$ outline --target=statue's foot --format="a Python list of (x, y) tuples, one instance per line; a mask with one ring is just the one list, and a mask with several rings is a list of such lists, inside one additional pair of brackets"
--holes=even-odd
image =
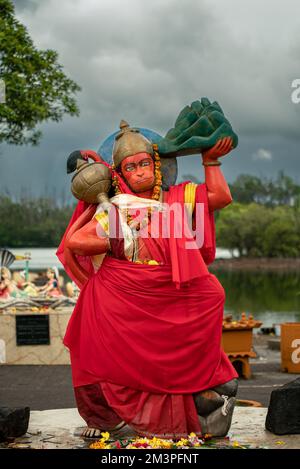
[(116, 432), (118, 431), (126, 425), (126, 422), (122, 421), (112, 429), (100, 429), (92, 427), (87, 426), (83, 431), (81, 435), (81, 437), (86, 438), (100, 438), (102, 432), (106, 432), (108, 431), (110, 433)]
[(198, 415), (205, 416), (209, 414), (224, 404), (224, 400), (218, 393), (213, 390), (208, 390), (197, 393), (194, 397), (195, 403)]
[(90, 427), (86, 427), (82, 433), (81, 436), (85, 438), (99, 438), (104, 430), (94, 428)]
[(238, 387), (238, 380), (235, 378), (221, 385), (215, 387), (212, 389), (220, 395), (225, 395), (229, 397), (235, 397), (237, 393)]
[(223, 396), (223, 406), (218, 408), (206, 417), (199, 415), (199, 419), (201, 427), (202, 434), (209, 434), (216, 437), (225, 437), (227, 434), (230, 428), (236, 399), (233, 397), (228, 398), (227, 396)]

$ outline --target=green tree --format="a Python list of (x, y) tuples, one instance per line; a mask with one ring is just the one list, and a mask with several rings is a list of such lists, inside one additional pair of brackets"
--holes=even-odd
[(273, 197), (279, 205), (293, 205), (296, 201), (300, 194), (300, 187), (295, 183), (291, 177), (285, 175), (283, 171), (280, 171), (275, 182), (273, 186)]
[(253, 202), (265, 205), (272, 207), (280, 205), (294, 205), (298, 203), (300, 199), (300, 186), (295, 183), (291, 177), (286, 175), (281, 170), (275, 180), (265, 178), (261, 179), (259, 177), (246, 174), (241, 174), (230, 186), (231, 193), (234, 201), (249, 204)]
[(263, 243), (266, 230), (272, 220), (272, 210), (265, 206), (254, 203), (248, 205), (242, 214), (240, 221), (240, 232), (243, 248), (243, 252), (246, 256), (253, 257), (264, 257)]
[(59, 243), (69, 221), (73, 210), (72, 206), (58, 207), (53, 200), (44, 198), (38, 199), (23, 199), (17, 202), (12, 201), (9, 197), (0, 196), (0, 220), (5, 220), (5, 223), (0, 223), (0, 247), (47, 247), (58, 246)]
[(239, 256), (242, 256), (244, 253), (244, 244), (242, 234), (241, 235), (243, 214), (248, 207), (239, 203), (233, 203), (227, 207), (219, 212), (217, 220), (216, 227), (217, 244), (218, 246), (226, 248), (230, 250), (233, 255), (233, 250), (238, 250)]
[(37, 50), (25, 27), (16, 19), (13, 5), (11, 0), (0, 0), (0, 78), (5, 81), (6, 95), (6, 102), (0, 105), (0, 142), (6, 142), (10, 144), (38, 144), (42, 133), (36, 129), (37, 124), (46, 121), (60, 121), (65, 113), (72, 115), (78, 115), (79, 111), (73, 94), (80, 90), (79, 86), (64, 74), (63, 68), (58, 62), (58, 53), (53, 50)]
[(299, 217), (300, 213), (297, 213), (289, 207), (280, 206), (275, 208), (272, 212), (272, 218), (271, 222), (266, 229), (264, 234), (262, 243), (264, 255), (267, 257), (296, 257), (300, 255), (300, 240)]
[(241, 203), (250, 203), (255, 202), (262, 203), (266, 200), (267, 194), (267, 190), (265, 182), (260, 179), (259, 177), (246, 174), (242, 174), (237, 177), (234, 183), (230, 184), (230, 188), (233, 199), (234, 200)]
[(217, 245), (232, 250), (237, 249), (240, 256), (245, 255), (251, 257), (298, 257), (300, 253), (300, 211), (287, 205), (285, 206), (269, 207), (253, 203), (251, 204), (242, 204), (234, 203), (220, 212), (216, 223), (217, 231)]

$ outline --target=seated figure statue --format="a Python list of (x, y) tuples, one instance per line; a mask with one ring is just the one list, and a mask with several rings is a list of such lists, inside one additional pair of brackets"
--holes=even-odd
[[(208, 433), (217, 436), (225, 436), (230, 428), (237, 390), (237, 373), (221, 347), (222, 325), (225, 295), (220, 283), (207, 267), (215, 258), (214, 212), (230, 204), (232, 200), (229, 188), (221, 171), (219, 158), (229, 153), (237, 143), (231, 133), (221, 135), (213, 145), (201, 147), (205, 178), (204, 184), (196, 184), (189, 181), (170, 185), (163, 191), (162, 155), (167, 154), (165, 141), (153, 143), (140, 132), (122, 121), (113, 146), (113, 166), (94, 155), (95, 163), (89, 164), (87, 158), (88, 152), (78, 152), (78, 160), (73, 169), (77, 168), (86, 187), (80, 195), (77, 188), (76, 196), (81, 199), (64, 236), (57, 253), (71, 277), (82, 290), (67, 328), (64, 342), (70, 351), (75, 395), (79, 412), (87, 424), (83, 437), (98, 437), (102, 431), (115, 431), (127, 424), (140, 436), (181, 439), (193, 431), (198, 437)], [(172, 142), (170, 157), (175, 158), (200, 151), (197, 138), (192, 138), (189, 145), (182, 144), (183, 138)], [(111, 174), (112, 186), (94, 200), (90, 192), (102, 179), (106, 182)], [(187, 229), (175, 235), (179, 219), (184, 228), (189, 214), (191, 219)], [(194, 127), (185, 111), (185, 124), (181, 122), (181, 134), (188, 133), (183, 126)], [(94, 182), (82, 172), (84, 168), (88, 171), (100, 171)], [(197, 239), (196, 230), (202, 231), (201, 244)]]

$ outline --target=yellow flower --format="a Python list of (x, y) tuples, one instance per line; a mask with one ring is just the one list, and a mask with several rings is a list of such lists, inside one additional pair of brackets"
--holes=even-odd
[(101, 435), (103, 440), (105, 441), (109, 440), (110, 436), (110, 433), (108, 432), (102, 432)]
[(163, 448), (167, 448), (168, 449), (172, 448), (173, 442), (165, 441), (162, 445)]
[(181, 438), (181, 440), (176, 443), (176, 446), (179, 447), (188, 445), (188, 439)]
[(172, 440), (168, 440), (160, 439), (155, 437), (148, 441), (148, 443), (151, 447), (155, 449), (164, 448), (168, 449), (172, 447), (173, 443), (173, 441)]
[(232, 445), (234, 447), (240, 447), (240, 443), (238, 441), (234, 441)]
[(197, 435), (193, 432), (189, 434), (190, 439), (191, 438), (195, 438), (196, 436)]
[(279, 441), (281, 440), (275, 442), (277, 443), (275, 444), (279, 445), (283, 445), (286, 443), (283, 441)]
[(98, 441), (93, 443), (89, 446), (92, 449), (111, 449), (111, 445), (110, 444), (106, 444), (104, 440), (102, 439)]

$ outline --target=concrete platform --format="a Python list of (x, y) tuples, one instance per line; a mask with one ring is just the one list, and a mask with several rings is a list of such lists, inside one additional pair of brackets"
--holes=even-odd
[[(17, 439), (13, 442), (8, 444), (2, 444), (2, 448), (4, 447), (24, 449), (26, 448), (37, 449), (64, 449), (87, 448), (89, 443), (80, 437), (80, 433), (85, 424), (79, 415), (76, 409), (57, 409), (41, 411), (32, 411), (30, 421), (28, 432), (25, 436)], [(229, 440), (221, 440), (225, 445), (232, 446), (235, 441), (243, 446), (245, 445), (251, 449), (259, 448), (274, 449), (300, 449), (300, 435), (296, 435), (278, 436), (266, 431), (264, 426), (267, 408), (252, 408), (236, 407), (234, 413), (232, 426), (229, 435)], [(130, 431), (129, 427), (125, 427), (116, 437), (119, 438), (134, 436), (134, 432)]]

